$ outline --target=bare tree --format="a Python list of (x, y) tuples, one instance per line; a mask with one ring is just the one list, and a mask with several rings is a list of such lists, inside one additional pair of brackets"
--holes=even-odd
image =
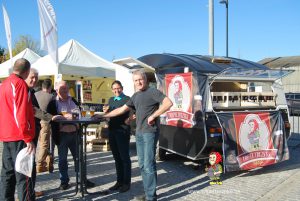
[(27, 35), (21, 35), (16, 41), (14, 44), (14, 47), (12, 51), (13, 55), (14, 56), (22, 51), (27, 48), (31, 49), (31, 50), (40, 55), (42, 54), (42, 51), (41, 51), (39, 42), (33, 39), (31, 36)]

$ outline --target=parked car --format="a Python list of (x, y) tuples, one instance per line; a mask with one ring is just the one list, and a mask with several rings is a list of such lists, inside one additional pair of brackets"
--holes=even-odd
[(285, 94), (287, 102), (289, 109), (290, 115), (299, 115), (300, 113), (300, 93), (287, 93)]

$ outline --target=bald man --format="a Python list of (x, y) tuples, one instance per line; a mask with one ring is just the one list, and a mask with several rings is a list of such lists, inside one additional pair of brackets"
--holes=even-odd
[[(60, 125), (56, 122), (51, 122), (52, 132), (54, 142), (57, 144), (58, 148), (59, 167), (60, 177), (61, 183), (59, 187), (60, 190), (65, 190), (69, 188), (69, 185), (68, 164), (67, 158), (68, 154), (68, 150), (70, 149), (74, 162), (77, 154), (76, 151), (76, 139), (77, 129), (75, 125), (66, 124)], [(67, 114), (62, 115), (66, 119), (72, 119), (72, 115), (71, 112), (75, 107), (79, 106), (76, 100), (69, 95), (69, 87), (66, 81), (62, 81), (58, 83), (56, 93), (57, 91), (57, 97), (49, 103), (47, 110), (50, 114), (55, 115), (62, 114), (62, 108), (67, 108)], [(94, 183), (87, 180), (86, 184), (88, 188), (89, 187), (94, 187), (95, 185)], [(78, 167), (75, 163), (75, 165), (76, 171)]]
[(31, 178), (15, 171), (15, 164), (17, 155), (23, 148), (27, 147), (27, 153), (35, 153), (35, 146), (33, 142), (35, 135), (34, 110), (33, 110), (31, 96), (27, 86), (24, 80), (28, 77), (30, 70), (30, 64), (26, 59), (22, 58), (15, 61), (13, 68), (13, 73), (2, 83), (0, 93), (0, 106), (1, 110), (0, 115), (0, 139), (3, 143), (2, 159), (1, 182), (0, 188), (1, 194), (0, 200), (14, 200), (14, 196), (16, 185), (17, 187), (18, 196), (19, 200), (35, 200), (35, 196)]

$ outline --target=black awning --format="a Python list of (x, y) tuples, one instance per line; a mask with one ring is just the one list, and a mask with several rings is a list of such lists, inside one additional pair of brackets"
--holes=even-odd
[(151, 54), (143, 56), (137, 59), (153, 67), (157, 70), (163, 70), (168, 69), (169, 73), (174, 67), (174, 72), (178, 72), (178, 68), (189, 67), (191, 71), (195, 71), (200, 73), (209, 74), (216, 74), (228, 68), (241, 68), (258, 69), (265, 70), (269, 68), (261, 64), (245, 60), (229, 57), (223, 58), (231, 62), (217, 62), (215, 63), (211, 60), (219, 58), (217, 57), (206, 56), (198, 55), (174, 54), (163, 53), (165, 54)]

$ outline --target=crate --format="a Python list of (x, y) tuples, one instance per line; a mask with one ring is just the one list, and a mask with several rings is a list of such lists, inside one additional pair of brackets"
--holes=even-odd
[(95, 139), (93, 140), (92, 141), (92, 151), (99, 151), (101, 152), (110, 151), (110, 147), (109, 144), (108, 139)]
[(211, 92), (212, 99), (212, 103), (213, 107), (228, 107), (228, 92)]
[(228, 107), (240, 107), (241, 105), (241, 93), (239, 92), (229, 92), (228, 95), (228, 99), (227, 97), (228, 103)]
[(258, 107), (260, 106), (259, 97), (259, 92), (241, 92), (241, 106), (244, 107)]
[(211, 92), (212, 100), (213, 107), (218, 107), (216, 108), (225, 107), (237, 107), (241, 106), (240, 96), (240, 92)]
[(272, 92), (261, 92), (259, 96), (260, 105), (263, 106), (271, 106), (275, 107), (276, 103), (275, 101), (276, 99), (276, 94)]

